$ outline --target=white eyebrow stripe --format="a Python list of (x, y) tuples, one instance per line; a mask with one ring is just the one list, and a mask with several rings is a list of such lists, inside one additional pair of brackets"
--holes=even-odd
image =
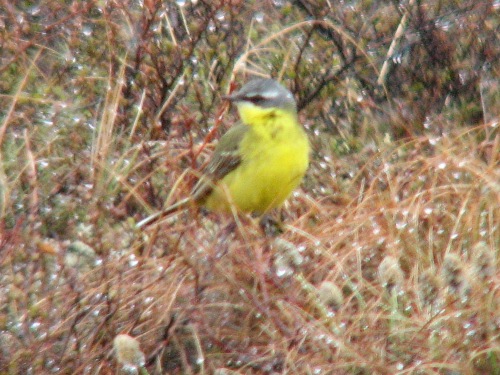
[(280, 93), (276, 90), (271, 90), (273, 91), (269, 91), (265, 92), (264, 96), (266, 96), (270, 98), (276, 98), (278, 97)]

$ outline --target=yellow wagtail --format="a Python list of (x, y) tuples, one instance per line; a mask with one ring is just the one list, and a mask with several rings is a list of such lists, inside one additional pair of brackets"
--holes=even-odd
[(192, 201), (211, 211), (224, 212), (238, 211), (262, 215), (274, 208), (281, 206), (294, 189), (299, 185), (307, 169), (309, 161), (309, 144), (307, 136), (302, 126), (298, 121), (296, 105), (291, 92), (272, 79), (254, 79), (245, 85), (238, 91), (224, 98), (236, 104), (242, 123), (235, 126), (225, 133), (217, 145), (212, 158), (192, 192), (191, 196), (139, 222), (136, 227), (141, 228), (175, 211)]

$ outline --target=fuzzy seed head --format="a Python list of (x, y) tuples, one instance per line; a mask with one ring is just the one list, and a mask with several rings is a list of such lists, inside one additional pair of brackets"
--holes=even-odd
[(447, 253), (444, 258), (441, 273), (444, 282), (448, 287), (450, 293), (457, 294), (460, 296), (462, 300), (466, 300), (471, 292), (471, 288), (465, 268), (461, 258), (456, 254), (451, 253)]
[(440, 279), (436, 274), (435, 270), (431, 269), (427, 269), (427, 270), (421, 273), (418, 278), (418, 294), (421, 302), (423, 306), (428, 306), (432, 307), (435, 306), (438, 300), (441, 288), (442, 288), (441, 284)]
[(391, 256), (386, 256), (379, 265), (378, 269), (378, 273), (379, 281), (385, 289), (389, 292), (397, 290), (398, 291), (402, 289), (404, 280), (404, 274), (400, 266), (398, 261), (395, 257)]
[(337, 285), (332, 282), (328, 281), (323, 281), (318, 289), (318, 297), (321, 302), (325, 305), (329, 307), (334, 310), (339, 310), (343, 303), (343, 294), (341, 290)]
[(474, 275), (477, 275), (478, 278), (484, 281), (491, 278), (496, 273), (495, 260), (495, 255), (492, 249), (490, 249), (485, 241), (480, 241), (473, 246), (472, 251), (472, 255)]
[(144, 366), (145, 362), (145, 357), (144, 353), (140, 349), (140, 345), (138, 341), (134, 338), (126, 334), (118, 334), (113, 341), (113, 346), (116, 353), (118, 363), (124, 366), (137, 368)]
[(441, 272), (443, 280), (448, 287), (455, 290), (459, 288), (463, 280), (463, 275), (464, 271), (462, 261), (460, 257), (457, 254), (447, 253), (444, 258)]

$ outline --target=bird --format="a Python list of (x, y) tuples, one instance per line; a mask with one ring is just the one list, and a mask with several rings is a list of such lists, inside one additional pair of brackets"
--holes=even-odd
[(180, 209), (193, 202), (209, 211), (224, 213), (238, 212), (249, 213), (259, 216), (267, 214), (271, 210), (281, 206), (301, 182), (308, 168), (310, 155), (310, 143), (305, 129), (299, 122), (296, 103), (292, 93), (274, 79), (264, 78), (255, 78), (244, 85), (237, 91), (223, 98), (236, 105), (241, 122), (229, 129), (220, 139), (211, 158), (188, 197), (136, 223), (136, 228), (142, 228)]

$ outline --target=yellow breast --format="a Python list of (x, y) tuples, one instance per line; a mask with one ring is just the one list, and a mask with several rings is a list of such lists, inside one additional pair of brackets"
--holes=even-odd
[(309, 161), (309, 144), (306, 133), (297, 120), (296, 114), (277, 109), (271, 109), (249, 116), (240, 107), (240, 114), (243, 120), (250, 128), (241, 141), (240, 150), (242, 160), (240, 165), (221, 180), (217, 187), (207, 199), (205, 205), (209, 210), (218, 211), (230, 211), (232, 203), (239, 210), (245, 212), (255, 212), (261, 214), (281, 205), (300, 183), (307, 169)]

